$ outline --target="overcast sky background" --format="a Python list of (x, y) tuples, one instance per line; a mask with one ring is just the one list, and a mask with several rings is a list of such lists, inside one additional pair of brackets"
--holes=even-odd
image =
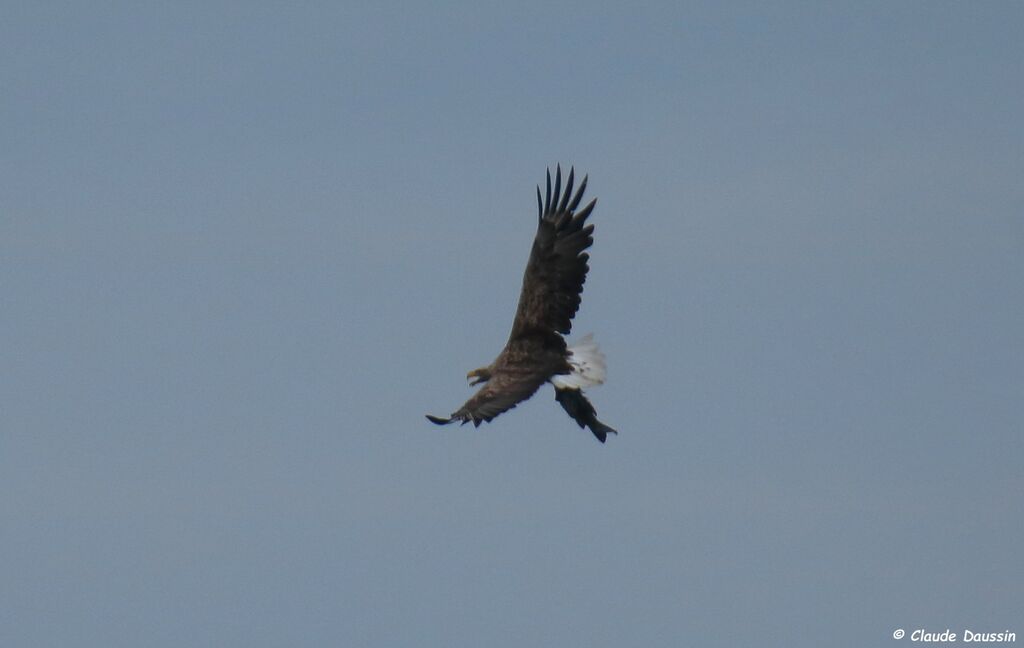
[[(0, 32), (0, 645), (21, 647), (574, 646), (891, 645), (894, 629), (1024, 630), (1024, 298), (1024, 6), (1019, 3), (667, 4), (308, 4), (294, 8), (236, 3), (184, 5), (7, 3)], [(470, 395), (464, 373), (493, 359), (506, 340), (535, 224), (534, 187), (557, 161), (589, 174), (597, 234), (575, 337), (593, 331), (609, 358), (609, 381), (590, 393), (602, 419), (621, 431), (603, 446), (569, 420), (548, 389), (487, 427), (436, 428), (422, 415), (451, 413)]]

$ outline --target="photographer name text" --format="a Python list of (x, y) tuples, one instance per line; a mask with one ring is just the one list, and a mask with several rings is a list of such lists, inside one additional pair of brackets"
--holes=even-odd
[[(955, 643), (961, 641), (965, 643), (1003, 643), (1016, 641), (1016, 633), (1006, 630), (998, 632), (977, 632), (966, 628), (960, 633), (954, 632), (947, 628), (943, 631), (932, 631), (919, 628), (909, 633), (909, 638), (912, 642), (937, 643)], [(897, 629), (893, 634), (893, 638), (898, 640), (903, 638), (907, 633), (901, 629)]]

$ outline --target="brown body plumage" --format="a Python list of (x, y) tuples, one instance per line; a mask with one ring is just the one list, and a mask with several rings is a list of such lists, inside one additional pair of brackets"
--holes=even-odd
[(484, 383), (477, 393), (448, 418), (427, 415), (428, 419), (437, 424), (473, 422), (477, 427), (531, 397), (546, 381), (555, 384), (557, 401), (581, 427), (587, 426), (601, 442), (616, 431), (597, 420), (595, 410), (582, 393), (582, 385), (600, 384), (604, 377), (603, 358), (593, 345), (592, 350), (575, 357), (563, 338), (571, 329), (572, 319), (580, 305), (582, 291), (588, 269), (588, 255), (585, 251), (593, 242), (592, 234), (594, 226), (585, 223), (596, 203), (596, 198), (576, 212), (587, 184), (587, 177), (583, 179), (575, 195), (572, 194), (574, 171), (570, 171), (563, 194), (561, 172), (558, 167), (552, 193), (551, 176), (548, 172), (546, 196), (542, 204), (538, 186), (538, 228), (524, 275), (519, 303), (508, 342), (493, 363), (469, 373), (472, 384)]

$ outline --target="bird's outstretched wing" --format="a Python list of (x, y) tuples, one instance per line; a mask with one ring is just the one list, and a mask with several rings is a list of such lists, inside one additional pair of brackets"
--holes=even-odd
[(517, 375), (502, 372), (495, 375), (482, 387), (458, 410), (448, 418), (426, 415), (431, 422), (441, 425), (457, 421), (463, 424), (471, 422), (477, 427), (483, 422), (489, 422), (500, 414), (515, 407), (518, 403), (531, 397), (545, 381), (547, 377), (541, 374)]
[(553, 331), (564, 335), (570, 332), (572, 319), (579, 307), (584, 283), (588, 269), (588, 254), (584, 252), (593, 242), (593, 225), (586, 225), (586, 220), (596, 204), (596, 198), (576, 212), (587, 185), (587, 176), (580, 184), (576, 194), (572, 195), (575, 169), (571, 169), (563, 193), (561, 171), (558, 165), (553, 193), (549, 170), (545, 198), (542, 204), (539, 185), (537, 191), (539, 219), (538, 228), (524, 275), (520, 297), (509, 340), (536, 333), (549, 334)]

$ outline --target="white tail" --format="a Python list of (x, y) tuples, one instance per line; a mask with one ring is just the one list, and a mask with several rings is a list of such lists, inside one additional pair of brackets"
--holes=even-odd
[(606, 370), (605, 357), (594, 340), (592, 334), (588, 334), (574, 346), (569, 347), (569, 362), (573, 371), (569, 374), (559, 374), (552, 377), (551, 381), (557, 388), (581, 389), (603, 384), (606, 377)]

